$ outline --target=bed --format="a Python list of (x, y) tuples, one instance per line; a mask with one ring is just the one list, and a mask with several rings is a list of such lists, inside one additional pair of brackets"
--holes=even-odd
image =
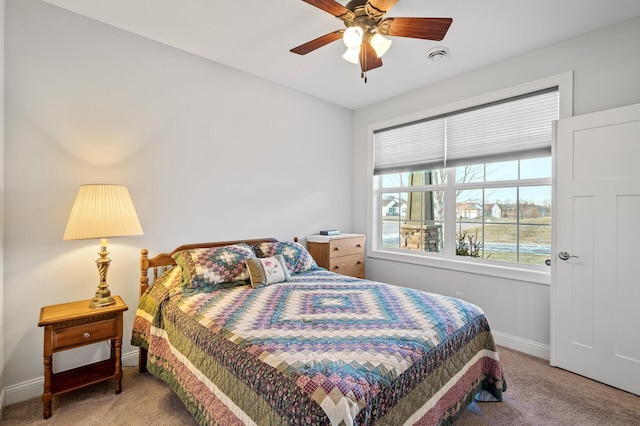
[(295, 241), (284, 242), (271, 238), (185, 245), (151, 258), (147, 249), (141, 250), (141, 295), (132, 330), (132, 344), (140, 347), (140, 372), (148, 371), (168, 384), (200, 424), (312, 425), (354, 425), (451, 424), (477, 396), (499, 402), (506, 387), (497, 349), (486, 318), (479, 306), (454, 298), (342, 275), (319, 268), (304, 246)]

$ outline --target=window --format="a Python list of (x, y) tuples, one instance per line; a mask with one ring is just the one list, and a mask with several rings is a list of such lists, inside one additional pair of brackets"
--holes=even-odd
[(551, 256), (552, 198), (552, 122), (562, 116), (558, 86), (516, 95), (431, 116), (420, 120), (373, 129), (373, 230), (373, 252), (392, 254), (394, 260), (414, 262), (419, 258), (430, 259), (430, 265), (446, 267), (437, 262), (455, 261), (457, 270), (460, 263), (506, 267), (511, 269), (549, 272), (545, 262)]
[[(539, 158), (461, 166), (454, 168), (414, 172), (382, 174), (381, 205), (381, 248), (403, 250), (445, 255), (449, 246), (452, 255), (509, 263), (544, 266), (551, 253), (551, 158), (547, 156)], [(453, 223), (455, 228), (454, 240), (447, 242), (444, 231), (447, 223)], [(453, 204), (452, 215), (446, 215), (446, 204)], [(448, 193), (453, 200), (447, 202)]]

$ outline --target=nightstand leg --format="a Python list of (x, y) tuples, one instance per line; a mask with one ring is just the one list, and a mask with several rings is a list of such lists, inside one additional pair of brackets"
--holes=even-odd
[(121, 393), (122, 389), (121, 383), (122, 377), (121, 355), (121, 351), (122, 339), (115, 339), (114, 344), (111, 348), (115, 347), (115, 393), (117, 394)]
[(52, 395), (51, 391), (52, 367), (52, 356), (45, 356), (43, 361), (44, 365), (44, 391), (42, 399), (43, 399), (43, 418), (46, 419), (51, 417), (52, 409)]

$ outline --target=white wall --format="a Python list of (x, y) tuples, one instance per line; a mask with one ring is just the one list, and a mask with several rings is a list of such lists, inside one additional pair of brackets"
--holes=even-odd
[[(6, 16), (6, 214), (4, 299), (5, 349), (4, 383), (9, 389), (7, 403), (42, 393), (42, 330), (36, 326), (41, 306), (91, 298), (99, 281), (95, 265), (99, 241), (61, 241), (74, 197), (80, 184), (100, 182), (124, 184), (129, 188), (144, 230), (144, 236), (109, 240), (111, 267), (108, 277), (112, 293), (122, 295), (129, 306), (125, 319), (124, 354), (136, 350), (128, 344), (138, 296), (139, 248), (148, 247), (153, 254), (187, 243), (269, 236), (285, 240), (305, 236), (324, 228), (351, 229), (352, 112), (229, 68), (73, 14), (37, 0), (8, 0)], [(106, 345), (65, 352), (53, 357), (59, 368), (87, 362), (106, 353)]]
[[(4, 220), (5, 216), (4, 211), (4, 195), (5, 191), (4, 176), (4, 167), (5, 161), (4, 148), (5, 144), (4, 127), (4, 102), (0, 102), (0, 107), (0, 419), (5, 400), (4, 361)], [(0, 99), (4, 99), (4, 34), (5, 22), (4, 18), (5, 12), (5, 0), (0, 0)]]
[[(574, 115), (587, 113), (640, 102), (640, 49), (637, 44), (640, 39), (640, 18), (616, 26), (536, 51), (462, 75), (456, 76), (437, 84), (358, 110), (354, 114), (354, 231), (367, 233), (367, 181), (367, 125), (407, 115), (569, 71), (574, 71)], [(546, 285), (481, 276), (465, 273), (367, 258), (366, 273), (368, 278), (450, 295), (458, 291), (463, 292), (463, 298), (479, 305), (484, 309), (497, 336), (498, 342), (539, 356), (548, 357), (550, 337), (550, 287)]]

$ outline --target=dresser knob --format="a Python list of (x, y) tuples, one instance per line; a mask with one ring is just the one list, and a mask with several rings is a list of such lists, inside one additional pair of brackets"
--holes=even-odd
[(337, 269), (335, 270), (339, 269), (339, 265), (337, 265), (333, 267), (335, 268), (333, 269)]
[(339, 251), (340, 248), (339, 247), (335, 247), (334, 249), (335, 251)]
[(85, 338), (85, 339), (90, 337), (91, 335), (91, 333), (87, 331), (86, 330), (83, 334), (83, 338)]

